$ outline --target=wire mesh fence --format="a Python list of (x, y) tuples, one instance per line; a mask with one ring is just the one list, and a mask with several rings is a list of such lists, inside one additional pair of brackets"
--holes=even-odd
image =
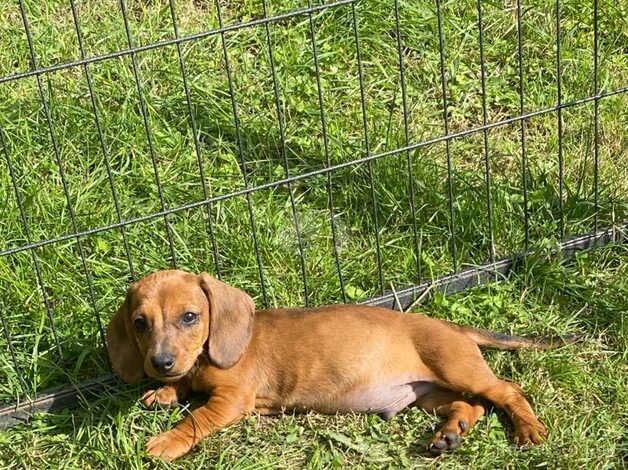
[[(373, 300), (398, 308), (408, 305), (428, 284), (458, 281), (460, 288), (507, 271), (516, 257), (555, 240), (572, 248), (612, 241), (615, 233), (601, 227), (624, 227), (628, 197), (625, 149), (625, 33), (609, 12), (616, 5), (561, 3), (475, 2), (347, 0), (325, 3), (295, 1), (186, 2), (20, 2), (3, 3), (0, 63), (0, 143), (4, 157), (0, 172), (0, 255), (2, 403), (14, 403), (70, 382), (89, 389), (89, 379), (107, 373), (103, 328), (129, 282), (159, 268), (206, 270), (254, 295), (259, 307)], [(576, 244), (565, 241), (582, 233)]]

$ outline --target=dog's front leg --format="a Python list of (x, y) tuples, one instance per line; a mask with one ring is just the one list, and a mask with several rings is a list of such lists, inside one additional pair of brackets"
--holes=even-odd
[(213, 392), (212, 396), (205, 405), (195, 410), (173, 429), (151, 438), (146, 445), (147, 452), (151, 455), (160, 457), (166, 461), (170, 461), (184, 455), (203, 439), (222, 428), (239, 421), (254, 409), (255, 399), (253, 393), (244, 393), (240, 390), (216, 388)]
[(148, 409), (156, 408), (157, 406), (166, 407), (177, 405), (179, 401), (185, 399), (189, 394), (191, 386), (189, 381), (186, 377), (180, 380), (180, 381), (172, 383), (168, 383), (157, 389), (149, 390), (140, 398), (140, 402)]

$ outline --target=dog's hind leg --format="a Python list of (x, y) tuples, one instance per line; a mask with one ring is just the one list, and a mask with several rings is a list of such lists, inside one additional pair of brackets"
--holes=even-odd
[(519, 445), (540, 444), (547, 435), (546, 429), (536, 416), (531, 406), (525, 397), (520, 387), (513, 383), (503, 380), (496, 379), (494, 383), (491, 384), (481, 391), (478, 390), (478, 394), (493, 402), (497, 406), (505, 410), (513, 421), (515, 428), (515, 444)]
[(461, 335), (442, 332), (443, 340), (434, 344), (445, 346), (455, 344), (457, 347), (437, 347), (421, 351), (421, 357), (424, 363), (430, 364), (430, 368), (435, 377), (434, 382), (441, 387), (462, 393), (472, 394), (489, 400), (499, 407), (505, 410), (513, 422), (515, 429), (515, 443), (521, 445), (541, 443), (547, 433), (544, 427), (534, 414), (531, 406), (524, 396), (520, 387), (513, 383), (497, 378), (486, 363), (477, 345)]
[(448, 450), (452, 450), (460, 445), (462, 436), (466, 435), (484, 413), (484, 407), (479, 401), (466, 398), (462, 394), (435, 386), (431, 391), (420, 397), (415, 404), (421, 408), (447, 418), (445, 423), (429, 443), (428, 448), (431, 453), (437, 455)]

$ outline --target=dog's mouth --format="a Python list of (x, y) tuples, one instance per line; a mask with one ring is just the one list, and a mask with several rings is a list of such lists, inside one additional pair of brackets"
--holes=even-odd
[(156, 380), (163, 382), (173, 382), (177, 381), (181, 379), (187, 375), (189, 371), (185, 370), (186, 371), (170, 371), (163, 373), (159, 373), (154, 370), (146, 370), (147, 375)]
[(160, 374), (156, 375), (155, 378), (163, 382), (172, 382), (177, 381), (184, 377), (188, 373), (186, 372), (181, 373), (179, 372), (168, 372), (170, 373)]

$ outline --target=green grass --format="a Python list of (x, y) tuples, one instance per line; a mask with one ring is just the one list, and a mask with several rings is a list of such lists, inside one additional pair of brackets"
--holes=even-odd
[[(625, 438), (626, 406), (628, 402), (628, 377), (627, 370), (628, 332), (625, 317), (628, 295), (628, 249), (625, 245), (605, 247), (595, 252), (579, 254), (573, 262), (558, 262), (546, 253), (528, 259), (523, 269), (506, 282), (483, 286), (448, 297), (436, 296), (416, 309), (426, 314), (505, 332), (533, 334), (557, 334), (576, 333), (582, 337), (581, 343), (550, 351), (486, 352), (487, 361), (499, 375), (521, 384), (550, 433), (547, 443), (524, 452), (512, 446), (512, 426), (503, 413), (492, 410), (479, 421), (460, 449), (453, 454), (434, 459), (425, 454), (425, 445), (442, 420), (417, 409), (408, 409), (387, 423), (375, 415), (286, 415), (279, 417), (254, 416), (204, 441), (197, 450), (174, 464), (173, 468), (334, 468), (433, 467), (456, 468), (621, 468), (628, 454)], [(161, 468), (167, 465), (144, 456), (142, 445), (151, 435), (169, 428), (200, 403), (202, 396), (186, 407), (170, 411), (146, 411), (136, 401), (148, 384), (136, 387), (120, 387), (77, 409), (36, 415), (31, 423), (0, 433), (0, 466), (22, 468)]]
[[(120, 228), (81, 238), (95, 295), (88, 288), (75, 239), (36, 249), (64, 359), (59, 357), (29, 251), (0, 257), (0, 313), (5, 317), (25, 386), (20, 385), (4, 332), (0, 336), (0, 405), (68, 383), (100, 375), (108, 370), (95, 318), (97, 313), (105, 324), (116, 309), (129, 281), (129, 268)], [(456, 234), (450, 235), (446, 148), (443, 142), (412, 151), (410, 170), (404, 152), (373, 162), (385, 286), (399, 288), (450, 272), (454, 264), (450, 245), (456, 240), (458, 267), (488, 261), (490, 244), (486, 206), (483, 136), (478, 133), (451, 141)], [(253, 193), (252, 199), (269, 306), (320, 304), (342, 301), (333, 250), (326, 176), (315, 176), (292, 184), (305, 249), (309, 296), (305, 300), (289, 190), (284, 186)], [(35, 77), (0, 84), (0, 127), (17, 179), (33, 241), (71, 234), (72, 224)], [(118, 222), (83, 68), (75, 67), (42, 76), (79, 231)], [(161, 209), (129, 55), (89, 65), (122, 220), (145, 215)], [(175, 45), (136, 55), (167, 208), (204, 198)], [(241, 126), (242, 146), (251, 185), (264, 184), (285, 177), (265, 27), (236, 30), (225, 34)], [(219, 196), (244, 187), (220, 34), (182, 45), (209, 195)], [(298, 16), (269, 25), (286, 133), (287, 172), (293, 176), (326, 166), (308, 16)], [(366, 154), (351, 5), (314, 14), (331, 163), (347, 162)], [(406, 144), (392, 2), (381, 0), (362, 0), (356, 4), (360, 40), (370, 152), (385, 152)], [(432, 1), (400, 1), (410, 144), (443, 135), (436, 11)], [(338, 253), (350, 302), (379, 294), (374, 220), (367, 164), (336, 171), (332, 177)], [(443, 1), (450, 131), (462, 131), (483, 123), (476, 2)], [(552, 246), (560, 232), (557, 115), (549, 113), (526, 120), (527, 179), (532, 247)], [(524, 218), (519, 123), (488, 131), (493, 211), (493, 234), (497, 257), (511, 254), (524, 248)], [(593, 102), (563, 109), (564, 221), (566, 237), (593, 230)], [(483, 2), (488, 122), (501, 120), (519, 113), (516, 2), (487, 1)], [(476, 323), (499, 316), (489, 304), (499, 297), (515, 305), (527, 298), (524, 312), (537, 313), (515, 330), (520, 333), (549, 332), (567, 312), (546, 318), (544, 310), (564, 285), (555, 282), (554, 263), (546, 263), (550, 272), (524, 271), (533, 278), (506, 284), (446, 305), (442, 300), (425, 306), (448, 318)], [(617, 225), (628, 218), (628, 163), (625, 126), (628, 95), (621, 94), (599, 101), (599, 226)], [(556, 105), (556, 82), (554, 1), (524, 5), (523, 25), (525, 111), (531, 111)], [(262, 305), (261, 288), (245, 197), (236, 197), (210, 206), (218, 250), (218, 264), (225, 280), (249, 292)], [(564, 102), (593, 94), (593, 4), (561, 1), (562, 88)], [(81, 58), (71, 12), (66, 0), (25, 3), (40, 68)], [(628, 69), (625, 1), (599, 4), (599, 91), (623, 88)], [(169, 216), (177, 260), (183, 270), (216, 272), (205, 207)], [(128, 47), (118, 1), (106, 0), (98, 4), (76, 1), (87, 56), (100, 55)], [(137, 278), (172, 264), (163, 217), (124, 228)], [(17, 2), (0, 0), (0, 77), (30, 69), (29, 52)], [(135, 45), (174, 37), (168, 2), (144, 2), (126, 2)], [(0, 252), (27, 244), (4, 154), (0, 152)], [(76, 434), (94, 443), (94, 455), (112, 453), (97, 442), (112, 434), (111, 417), (122, 399), (114, 397), (82, 415), (92, 425), (77, 425)], [(212, 2), (180, 0), (175, 7), (181, 36), (219, 26)], [(261, 17), (262, 0), (223, 1), (223, 22), (228, 25)], [(48, 448), (69, 414), (17, 433)], [(410, 174), (414, 180), (420, 256), (415, 253), (408, 184)], [(303, 0), (269, 2), (269, 16), (307, 5)], [(591, 326), (589, 347), (608, 368), (598, 330)], [(116, 445), (129, 446), (131, 417), (119, 412), (125, 430)], [(357, 416), (347, 426), (367, 429), (385, 425)], [(303, 461), (316, 452), (299, 451), (300, 437), (287, 461)], [(232, 446), (221, 447), (225, 465), (239, 461)], [(548, 294), (525, 296), (527, 286), (547, 285)], [(291, 422), (314, 440), (315, 429), (294, 418)], [(581, 432), (607, 432), (604, 419)], [(38, 456), (56, 463), (56, 452), (39, 449)], [(577, 362), (579, 349), (555, 353)], [(314, 458), (326, 463), (336, 443)], [(625, 267), (621, 249), (608, 256)], [(413, 416), (425, 430), (428, 421), (420, 412)], [(617, 316), (623, 314), (626, 302), (617, 298)], [(581, 272), (581, 282), (598, 282)], [(575, 283), (561, 277), (566, 289)]]

